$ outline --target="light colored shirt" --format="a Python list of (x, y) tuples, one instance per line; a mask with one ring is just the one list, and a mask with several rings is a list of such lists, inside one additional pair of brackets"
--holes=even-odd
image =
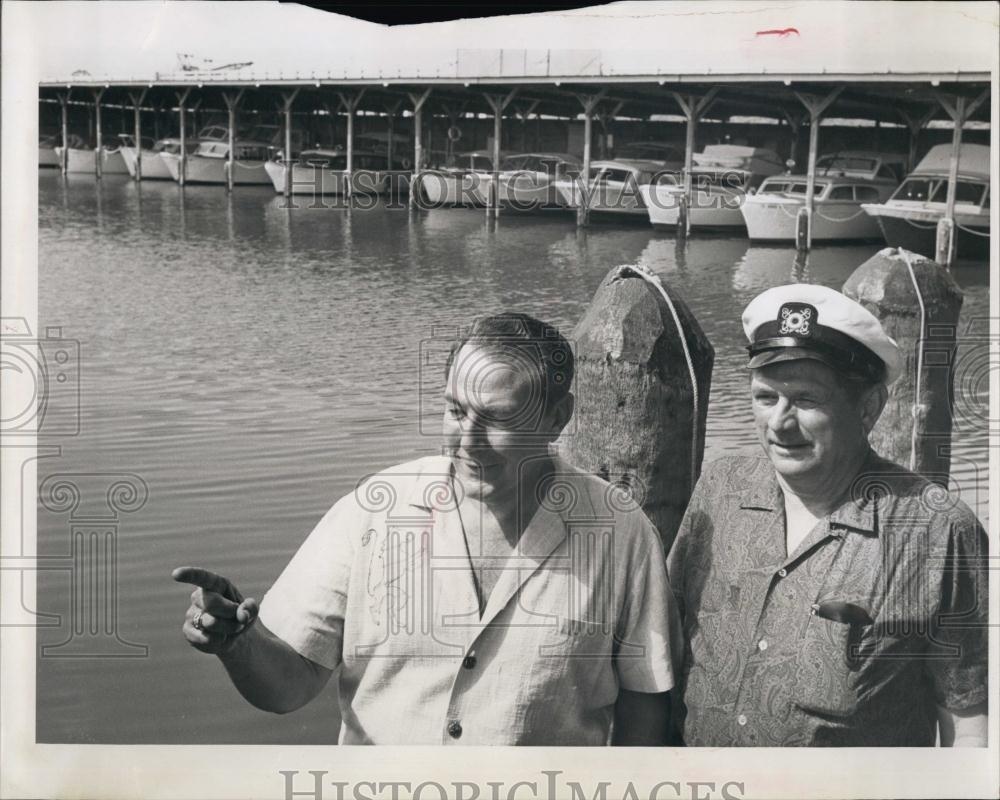
[(679, 679), (686, 712), (682, 732), (688, 746), (934, 746), (938, 706), (961, 713), (987, 701), (988, 584), (986, 535), (970, 509), (938, 486), (872, 453), (856, 477), (849, 499), (818, 523), (792, 553), (786, 555), (784, 497), (768, 459), (726, 458), (709, 465), (700, 478), (669, 556), (669, 573), (680, 607), (688, 646)]
[(455, 495), (449, 458), (430, 457), (391, 468), (361, 482), (355, 492), (339, 500), (318, 524), (261, 603), (261, 622), (304, 657), (339, 672), (342, 744), (606, 745), (619, 689), (656, 694), (674, 686), (672, 656), (681, 656), (680, 626), (669, 587), (659, 535), (640, 508), (610, 484), (556, 460), (556, 475), (491, 594), (482, 617)]

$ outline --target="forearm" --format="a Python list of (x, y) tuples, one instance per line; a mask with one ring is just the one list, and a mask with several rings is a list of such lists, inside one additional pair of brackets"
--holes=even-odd
[(237, 638), (230, 649), (218, 655), (235, 687), (246, 700), (259, 709), (276, 713), (288, 713), (305, 705), (321, 691), (329, 678), (331, 671), (306, 659), (269, 631), (259, 622)]
[(953, 712), (939, 706), (937, 710), (938, 714), (940, 741), (941, 747), (987, 747), (987, 732), (988, 724), (987, 707), (985, 703), (979, 706), (959, 712)]

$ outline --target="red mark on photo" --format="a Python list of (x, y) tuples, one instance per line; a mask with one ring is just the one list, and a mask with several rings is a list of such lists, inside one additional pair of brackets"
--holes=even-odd
[(799, 36), (800, 34), (797, 28), (789, 27), (790, 28), (778, 29), (773, 29), (758, 31), (756, 32), (756, 36), (777, 36), (785, 38), (792, 34)]

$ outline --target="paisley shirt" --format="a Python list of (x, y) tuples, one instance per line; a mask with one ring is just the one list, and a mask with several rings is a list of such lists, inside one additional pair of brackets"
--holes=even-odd
[(957, 712), (987, 700), (987, 537), (972, 511), (940, 487), (872, 453), (855, 481), (849, 499), (815, 527), (792, 554), (786, 556), (784, 499), (768, 459), (726, 458), (711, 464), (701, 476), (668, 559), (669, 576), (683, 619), (685, 654), (679, 682), (683, 705), (679, 722), (685, 743), (694, 746), (934, 746), (936, 733), (936, 704)]

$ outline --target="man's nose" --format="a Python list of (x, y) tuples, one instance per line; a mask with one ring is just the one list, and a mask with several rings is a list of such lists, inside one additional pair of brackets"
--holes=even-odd
[(794, 427), (796, 423), (793, 406), (786, 398), (780, 398), (772, 410), (768, 420), (768, 424), (771, 429), (775, 431), (787, 430)]

